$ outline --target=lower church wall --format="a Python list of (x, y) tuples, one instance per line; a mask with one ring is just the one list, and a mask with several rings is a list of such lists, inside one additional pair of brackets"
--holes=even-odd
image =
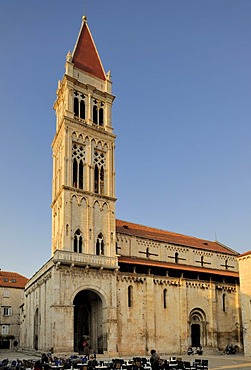
[[(83, 335), (87, 335), (91, 350), (100, 353), (105, 353), (111, 356), (149, 355), (150, 350), (154, 348), (160, 353), (185, 353), (189, 345), (200, 344), (204, 347), (218, 348), (223, 349), (229, 340), (240, 346), (240, 311), (238, 306), (239, 294), (237, 287), (233, 285), (226, 285), (219, 287), (216, 283), (190, 280), (181, 278), (161, 277), (132, 273), (123, 273), (98, 269), (88, 269), (70, 266), (57, 266), (52, 263), (44, 273), (38, 273), (25, 290), (25, 301), (23, 317), (21, 328), (21, 347), (43, 351), (48, 351), (53, 346), (56, 353), (71, 353), (80, 351), (79, 342)], [(86, 310), (90, 310), (87, 320), (83, 318)], [(222, 307), (223, 294), (225, 294), (225, 308)]]
[[(129, 354), (128, 343), (133, 343), (133, 353), (148, 354), (153, 347), (160, 353), (186, 353), (188, 347), (195, 344), (218, 349), (224, 349), (227, 343), (226, 339), (231, 338), (235, 345), (241, 346), (239, 328), (236, 323), (240, 323), (240, 312), (236, 303), (239, 299), (238, 291), (234, 285), (226, 291), (228, 308), (223, 312), (222, 305), (217, 288), (217, 284), (212, 282), (192, 281), (176, 278), (157, 278), (153, 276), (137, 276), (123, 274), (118, 279), (118, 353), (123, 354)], [(132, 299), (131, 307), (128, 307), (128, 290), (131, 285)]]
[[(52, 265), (47, 271), (42, 274), (38, 272), (29, 285), (25, 292), (25, 301), (22, 326), (21, 324), (22, 339), (21, 348), (36, 349), (47, 352), (52, 346), (55, 352), (62, 353), (70, 353), (79, 351), (79, 347), (74, 340), (74, 298), (83, 291), (89, 291), (102, 307), (96, 315), (96, 319), (102, 315), (102, 320), (97, 327), (91, 329), (100, 337), (99, 330), (106, 331), (101, 340), (109, 342), (104, 344), (105, 348), (109, 347), (111, 353), (116, 353), (117, 332), (116, 327), (117, 314), (116, 313), (116, 296), (112, 292), (116, 291), (116, 279), (114, 273), (98, 270)], [(97, 351), (96, 344), (90, 343), (92, 351)], [(95, 300), (92, 305), (95, 306)], [(106, 337), (109, 332), (109, 338)]]

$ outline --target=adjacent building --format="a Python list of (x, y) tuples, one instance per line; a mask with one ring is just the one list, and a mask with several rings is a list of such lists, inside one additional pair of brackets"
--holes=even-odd
[(10, 349), (19, 347), (20, 331), (20, 307), (23, 301), (24, 288), (28, 280), (27, 278), (15, 272), (11, 272), (5, 271), (0, 270), (0, 304), (1, 308), (0, 317), (0, 349)]
[(251, 356), (251, 283), (250, 285), (251, 279), (251, 250), (245, 253), (238, 256), (239, 263), (240, 283), (240, 290), (241, 306), (242, 318), (243, 336), (244, 352), (246, 356)]

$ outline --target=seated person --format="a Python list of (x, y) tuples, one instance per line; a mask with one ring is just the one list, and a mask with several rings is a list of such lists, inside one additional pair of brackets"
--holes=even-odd
[(90, 356), (90, 361), (89, 359), (87, 366), (88, 364), (88, 368), (93, 368), (98, 365), (98, 363), (96, 359), (92, 356)]
[(194, 353), (192, 347), (189, 347), (187, 353), (189, 355), (195, 354)]
[(203, 353), (202, 347), (200, 346), (196, 348), (196, 352), (198, 355), (202, 355)]

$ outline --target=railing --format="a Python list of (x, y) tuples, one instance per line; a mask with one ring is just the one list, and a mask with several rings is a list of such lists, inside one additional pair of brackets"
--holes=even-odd
[(104, 268), (113, 269), (117, 269), (118, 267), (118, 261), (117, 257), (109, 257), (101, 255), (92, 255), (88, 254), (71, 252), (66, 251), (62, 251), (56, 250), (58, 251), (55, 251), (53, 259), (54, 263), (63, 263), (75, 265), (80, 265), (84, 266)]

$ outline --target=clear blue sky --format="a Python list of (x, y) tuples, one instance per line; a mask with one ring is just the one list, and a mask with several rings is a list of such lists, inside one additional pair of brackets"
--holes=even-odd
[(212, 240), (216, 237), (221, 242), (241, 253), (251, 249), (251, 111), (251, 0), (246, 0), (106, 0), (1, 0), (0, 5), (0, 34), (1, 46), (0, 69), (0, 120), (1, 124), (0, 147), (0, 246), (1, 250), (0, 269), (14, 271), (29, 277), (51, 257), (51, 185), (52, 171), (51, 144), (55, 131), (55, 115), (52, 108), (56, 95), (57, 81), (63, 77), (66, 53), (73, 50), (84, 12), (87, 16), (88, 23), (106, 71), (112, 70), (113, 92), (116, 96), (113, 111), (113, 124), (117, 138), (116, 144), (117, 218), (163, 229)]

